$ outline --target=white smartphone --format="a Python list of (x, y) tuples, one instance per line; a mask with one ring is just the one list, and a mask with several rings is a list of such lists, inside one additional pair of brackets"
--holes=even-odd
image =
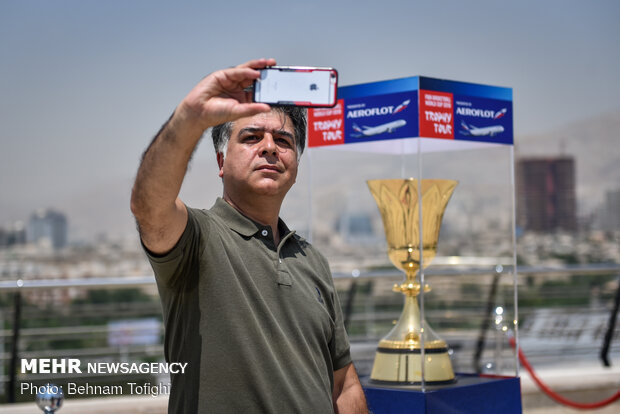
[(337, 97), (338, 73), (334, 68), (293, 66), (273, 66), (260, 70), (262, 76), (253, 83), (253, 96), (254, 102), (266, 103), (273, 105), (282, 105), (312, 107), (332, 107), (336, 105)]

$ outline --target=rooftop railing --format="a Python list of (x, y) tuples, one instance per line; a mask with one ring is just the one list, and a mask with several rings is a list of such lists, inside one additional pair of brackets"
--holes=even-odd
[[(161, 310), (153, 276), (106, 278), (17, 280), (0, 280), (0, 403), (33, 401), (33, 394), (24, 389), (24, 384), (36, 386), (51, 382), (61, 385), (71, 381), (96, 385), (119, 385), (126, 388), (129, 382), (156, 384), (167, 381), (167, 377), (147, 374), (104, 374), (87, 372), (58, 374), (22, 373), (20, 361), (42, 358), (78, 358), (82, 363), (159, 362), (163, 360)], [(620, 264), (549, 267), (518, 267), (519, 318), (521, 345), (534, 365), (560, 365), (576, 359), (604, 364), (604, 360), (620, 362), (620, 327), (614, 325), (618, 307)], [(437, 258), (440, 265), (426, 270), (427, 282), (434, 288), (426, 297), (426, 318), (452, 349), (453, 363), (456, 371), (467, 372), (479, 371), (514, 374), (513, 352), (496, 322), (498, 308), (512, 307), (511, 266), (497, 261), (463, 260), (451, 264), (449, 258), (443, 262)], [(361, 376), (369, 373), (378, 340), (387, 333), (402, 309), (402, 296), (391, 292), (391, 286), (404, 278), (399, 271), (388, 269), (334, 274), (352, 346), (353, 356)]]

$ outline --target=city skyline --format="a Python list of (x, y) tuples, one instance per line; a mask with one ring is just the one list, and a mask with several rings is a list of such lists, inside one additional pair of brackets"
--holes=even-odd
[[(275, 56), (280, 64), (306, 64), (337, 67), (342, 85), (418, 75), (511, 87), (514, 91), (515, 141), (518, 146), (521, 137), (544, 134), (574, 122), (620, 111), (620, 85), (615, 80), (620, 64), (618, 16), (620, 5), (609, 0), (590, 3), (552, 1), (499, 5), (490, 1), (463, 2), (397, 2), (360, 6), (353, 2), (300, 4), (282, 7), (275, 2), (206, 5), (201, 2), (178, 2), (173, 5), (153, 1), (117, 2), (16, 2), (8, 1), (0, 3), (0, 50), (2, 61), (0, 120), (4, 128), (0, 134), (0, 224), (26, 218), (32, 210), (51, 207), (67, 213), (74, 237), (90, 236), (104, 230), (130, 233), (135, 232), (128, 205), (131, 185), (142, 151), (179, 101), (204, 74), (259, 56)], [(199, 147), (181, 195), (190, 204), (207, 207), (221, 191), (211, 146), (208, 142)], [(243, 10), (240, 24), (231, 25), (233, 11)], [(257, 35), (256, 26), (264, 27), (264, 36)]]

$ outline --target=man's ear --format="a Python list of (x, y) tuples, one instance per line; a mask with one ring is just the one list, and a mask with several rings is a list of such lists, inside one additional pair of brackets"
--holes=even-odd
[(216, 156), (219, 170), (218, 176), (221, 178), (223, 175), (223, 174), (224, 154), (221, 152), (217, 152)]

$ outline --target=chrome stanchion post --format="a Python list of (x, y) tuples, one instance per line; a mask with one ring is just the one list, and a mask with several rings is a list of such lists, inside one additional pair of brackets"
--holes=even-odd
[(62, 405), (64, 399), (64, 395), (61, 387), (49, 383), (39, 388), (36, 398), (36, 403), (39, 408), (42, 409), (45, 414), (52, 414), (56, 412)]

